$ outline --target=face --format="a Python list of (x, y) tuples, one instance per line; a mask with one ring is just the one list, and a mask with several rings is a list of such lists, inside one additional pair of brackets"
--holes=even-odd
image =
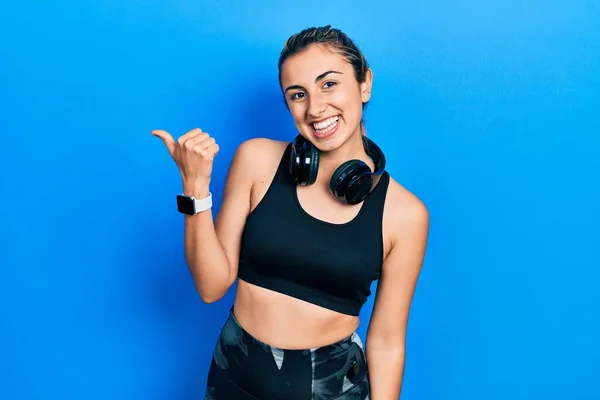
[(370, 97), (372, 77), (368, 70), (366, 82), (360, 84), (355, 77), (353, 68), (341, 55), (322, 46), (316, 45), (311, 45), (304, 51), (288, 58), (282, 66), (281, 75), (281, 84), (287, 104), (299, 133), (322, 151), (329, 151), (337, 148), (354, 136), (361, 136), (360, 125), (363, 102), (367, 102)]

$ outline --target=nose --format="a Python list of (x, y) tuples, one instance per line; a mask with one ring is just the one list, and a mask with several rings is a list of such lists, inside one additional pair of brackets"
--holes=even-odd
[(326, 104), (319, 95), (313, 95), (310, 99), (309, 101), (308, 112), (311, 118), (318, 118), (322, 116), (326, 109)]

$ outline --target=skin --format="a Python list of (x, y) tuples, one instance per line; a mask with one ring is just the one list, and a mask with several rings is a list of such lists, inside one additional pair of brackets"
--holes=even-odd
[[(344, 223), (356, 216), (362, 204), (350, 206), (334, 199), (328, 186), (333, 171), (347, 159), (358, 158), (373, 166), (362, 145), (360, 124), (363, 103), (369, 101), (372, 85), (372, 73), (369, 69), (365, 82), (358, 83), (351, 67), (342, 56), (319, 45), (313, 45), (304, 51), (289, 58), (282, 67), (281, 84), (289, 110), (299, 133), (309, 140), (322, 152), (317, 180), (314, 185), (297, 187), (298, 198), (303, 209), (316, 218), (332, 223)], [(383, 214), (384, 261), (367, 334), (366, 345), (372, 400), (399, 399), (404, 369), (406, 331), (410, 307), (426, 249), (429, 218), (426, 206), (415, 196), (391, 177)], [(209, 211), (193, 216), (186, 216), (186, 237), (212, 247), (213, 253), (206, 247), (194, 257), (188, 256), (191, 271), (203, 301), (210, 303), (220, 299), (236, 279), (241, 237), (246, 217), (256, 207), (267, 192), (287, 143), (264, 138), (256, 138), (243, 142), (236, 151), (226, 179), (221, 209), (215, 221), (214, 231), (207, 229), (213, 219)], [(259, 340), (277, 347), (289, 349), (313, 348), (341, 340), (355, 331), (359, 324), (358, 317), (341, 314), (240, 280), (237, 286), (234, 308), (235, 315), (244, 329)], [(333, 136), (323, 139), (316, 138), (311, 123), (335, 115), (340, 115), (340, 126)], [(201, 197), (209, 193), (206, 184), (188, 184), (183, 190)], [(207, 271), (208, 264), (219, 265), (213, 271)], [(199, 260), (201, 254), (212, 259)], [(187, 232), (202, 231), (194, 236)], [(324, 75), (328, 70), (337, 72)]]

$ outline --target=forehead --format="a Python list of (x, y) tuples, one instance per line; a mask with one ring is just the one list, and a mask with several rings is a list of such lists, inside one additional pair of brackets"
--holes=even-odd
[(299, 84), (307, 84), (314, 83), (315, 78), (319, 75), (329, 70), (335, 70), (347, 74), (352, 72), (352, 68), (345, 60), (342, 55), (330, 49), (320, 45), (310, 45), (307, 49), (288, 58), (282, 66), (281, 77), (282, 85)]

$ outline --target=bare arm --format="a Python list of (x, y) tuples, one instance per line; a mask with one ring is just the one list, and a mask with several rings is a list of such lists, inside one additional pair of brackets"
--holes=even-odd
[[(195, 285), (203, 301), (214, 302), (221, 298), (233, 283), (237, 275), (238, 256), (243, 228), (250, 209), (250, 196), (255, 172), (251, 156), (256, 155), (262, 142), (258, 139), (250, 139), (241, 144), (236, 151), (229, 169), (226, 181), (221, 209), (215, 224), (211, 209), (192, 215), (184, 215), (184, 235), (185, 257)], [(215, 139), (197, 127), (180, 136), (176, 142), (168, 132), (158, 129), (152, 131), (152, 135), (161, 138), (180, 171), (183, 184), (183, 192), (196, 198), (204, 198), (208, 197), (214, 157), (219, 153), (219, 147)]]
[(393, 246), (385, 261), (377, 290), (375, 304), (368, 330), (366, 350), (369, 367), (372, 400), (384, 400), (399, 399), (404, 372), (406, 331), (410, 307), (424, 256), (428, 232), (428, 212), (423, 204), (416, 200), (410, 207), (400, 207), (402, 216), (394, 218), (394, 237)]
[[(251, 139), (241, 144), (235, 153), (226, 178), (221, 208), (214, 222), (212, 211), (208, 210), (192, 216), (185, 215), (185, 251), (186, 259), (196, 287), (203, 301), (209, 303), (219, 300), (224, 295), (234, 282), (237, 274), (241, 237), (245, 222), (250, 210), (250, 196), (253, 179), (250, 161), (250, 155), (256, 145), (256, 139)], [(209, 191), (208, 185), (192, 186), (184, 187), (184, 192), (202, 198), (207, 196)]]

